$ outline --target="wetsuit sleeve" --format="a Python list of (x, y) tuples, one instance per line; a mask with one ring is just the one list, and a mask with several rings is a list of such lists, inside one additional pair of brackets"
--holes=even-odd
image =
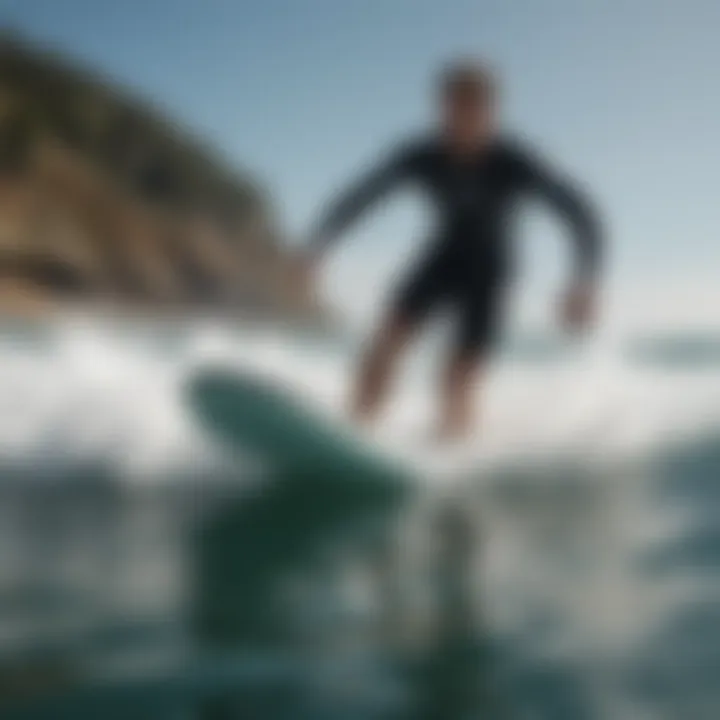
[(531, 193), (546, 203), (569, 223), (574, 247), (574, 277), (579, 280), (594, 280), (599, 272), (602, 258), (603, 242), (601, 225), (595, 209), (584, 192), (575, 183), (559, 174), (542, 161), (525, 153), (515, 155), (514, 164), (520, 183)]
[(331, 201), (312, 234), (311, 251), (321, 253), (337, 241), (338, 237), (352, 225), (360, 216), (392, 191), (403, 181), (409, 178), (414, 171), (417, 152), (410, 147), (398, 151), (368, 172), (348, 189), (339, 194)]

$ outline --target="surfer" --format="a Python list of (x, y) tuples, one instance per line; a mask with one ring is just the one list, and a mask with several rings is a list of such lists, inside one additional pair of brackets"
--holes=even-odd
[(428, 249), (396, 289), (389, 311), (369, 344), (360, 364), (352, 407), (353, 418), (363, 423), (373, 420), (380, 409), (402, 352), (423, 326), (430, 313), (441, 306), (449, 305), (457, 322), (457, 332), (442, 383), (440, 433), (442, 439), (459, 439), (474, 426), (472, 392), (494, 348), (512, 270), (512, 252), (508, 229), (509, 212), (520, 195), (533, 194), (548, 204), (568, 222), (574, 250), (573, 275), (560, 303), (561, 322), (571, 331), (579, 331), (590, 325), (595, 311), (601, 244), (600, 229), (592, 207), (582, 192), (518, 141), (501, 133), (498, 115), (498, 89), (492, 73), (478, 62), (459, 62), (444, 70), (439, 89), (440, 127), (425, 137), (406, 142), (352, 187), (335, 198), (313, 233), (303, 258), (304, 280), (311, 285), (320, 262), (340, 235), (371, 206), (405, 181), (414, 181), (427, 195), (439, 219)]

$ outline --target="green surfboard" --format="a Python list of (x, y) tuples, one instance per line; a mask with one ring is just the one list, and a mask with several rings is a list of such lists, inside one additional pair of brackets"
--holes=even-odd
[[(224, 505), (203, 527), (197, 542), (197, 587), (195, 629), (204, 642), (219, 648), (247, 642), (266, 644), (283, 635), (283, 618), (270, 611), (279, 578), (312, 570), (322, 556), (374, 546), (394, 524), (393, 520), (409, 496), (413, 477), (403, 468), (373, 451), (349, 433), (338, 430), (330, 419), (308, 408), (295, 394), (253, 374), (222, 368), (207, 368), (196, 373), (188, 382), (187, 398), (190, 411), (209, 435), (227, 448), (255, 454), (268, 465), (267, 478), (260, 488)], [(241, 476), (245, 469), (241, 461), (237, 470)]]
[(362, 479), (369, 483), (403, 486), (413, 483), (412, 473), (400, 463), (365, 443), (338, 422), (309, 407), (290, 391), (252, 374), (231, 369), (211, 368), (195, 373), (188, 385), (188, 396), (191, 409), (203, 428), (226, 446), (258, 455), (277, 471), (299, 473), (339, 473), (346, 478)]

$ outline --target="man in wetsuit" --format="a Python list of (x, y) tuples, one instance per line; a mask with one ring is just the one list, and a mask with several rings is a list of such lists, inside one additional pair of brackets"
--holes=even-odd
[(512, 274), (512, 250), (508, 232), (511, 206), (522, 195), (535, 195), (552, 206), (568, 223), (574, 247), (574, 274), (561, 303), (561, 318), (569, 330), (580, 330), (589, 325), (594, 313), (601, 239), (597, 220), (582, 193), (514, 141), (501, 136), (497, 127), (497, 90), (490, 72), (473, 63), (459, 63), (444, 71), (440, 88), (441, 128), (432, 136), (407, 143), (356, 185), (334, 201), (313, 235), (306, 259), (307, 279), (311, 278), (325, 252), (345, 229), (375, 202), (406, 181), (413, 181), (426, 192), (439, 218), (430, 247), (395, 292), (390, 310), (367, 350), (360, 366), (352, 411), (358, 421), (371, 421), (379, 410), (402, 350), (418, 331), (430, 313), (441, 306), (449, 306), (457, 323), (456, 341), (443, 379), (440, 431), (441, 438), (459, 438), (473, 427), (472, 390), (494, 347), (506, 289)]

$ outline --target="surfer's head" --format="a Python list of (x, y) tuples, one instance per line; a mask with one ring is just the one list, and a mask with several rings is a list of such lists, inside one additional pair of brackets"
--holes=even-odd
[(495, 129), (497, 98), (497, 87), (494, 74), (484, 63), (470, 60), (463, 60), (452, 63), (443, 69), (439, 84), (441, 111), (443, 128), (451, 142), (461, 147), (474, 146), (485, 141), (491, 136)]

